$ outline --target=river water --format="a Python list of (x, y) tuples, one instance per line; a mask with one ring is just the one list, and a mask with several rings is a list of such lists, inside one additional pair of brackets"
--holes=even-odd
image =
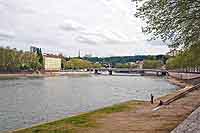
[(53, 77), (43, 78), (28, 78), (14, 79), (0, 80), (0, 131), (28, 127), (38, 123), (52, 121), (79, 113), (93, 110), (114, 104), (126, 101), (133, 100), (150, 100), (149, 96), (151, 93), (156, 97), (162, 96), (176, 90), (177, 86), (172, 85), (163, 78), (150, 77), (134, 76), (96, 76), (92, 75), (88, 76), (83, 76), (78, 75), (74, 76)]

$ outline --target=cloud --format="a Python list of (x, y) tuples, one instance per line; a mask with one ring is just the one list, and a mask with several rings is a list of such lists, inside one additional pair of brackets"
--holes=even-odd
[(3, 7), (10, 7), (10, 5), (4, 1), (0, 1), (0, 6)]
[(120, 0), (101, 0), (102, 3), (109, 8), (114, 12), (123, 13), (124, 14), (125, 12), (125, 14), (129, 12), (128, 5), (132, 3), (131, 0), (122, 0), (124, 1)]
[(156, 39), (158, 40), (147, 40), (146, 43), (151, 45), (152, 46), (156, 46), (154, 47), (159, 46), (167, 46), (168, 44), (168, 42), (164, 42), (160, 39)]
[(81, 24), (73, 20), (65, 20), (64, 25), (63, 23), (60, 27), (61, 30), (68, 31), (81, 31), (85, 30), (84, 26)]
[(14, 33), (5, 31), (0, 31), (0, 40), (9, 40), (14, 38), (15, 37)]
[(26, 5), (23, 4), (23, 1), (18, 1), (20, 2), (16, 1), (9, 0), (3, 1), (5, 0), (0, 0), (0, 9), (6, 10), (7, 12), (10, 11), (8, 12), (18, 13), (29, 14), (36, 13), (36, 11), (31, 8), (26, 6)]
[(135, 41), (131, 41), (127, 39), (126, 35), (123, 34), (118, 32), (110, 31), (105, 31), (105, 29), (102, 31), (95, 31), (94, 29), (90, 30), (88, 30), (92, 28), (87, 27), (80, 23), (69, 19), (70, 20), (65, 20), (64, 24), (60, 25), (60, 29), (69, 32), (75, 32), (77, 33), (75, 39), (78, 43), (94, 45), (101, 44), (130, 44), (135, 43)]
[(80, 43), (89, 44), (93, 45), (98, 43), (97, 42), (97, 41), (92, 39), (85, 36), (79, 35), (81, 36), (76, 37), (76, 39), (74, 39)]
[[(27, 49), (33, 44), (42, 48), (45, 48), (50, 51), (54, 51), (56, 49), (63, 51), (64, 55), (73, 56), (77, 54), (78, 49), (84, 49), (82, 50), (99, 56), (114, 55), (122, 55), (128, 53), (134, 53), (134, 51), (138, 51), (141, 53), (146, 53), (146, 49), (153, 47), (153, 42), (147, 42), (140, 28), (141, 22), (136, 19), (133, 15), (134, 6), (131, 6), (131, 0), (100, 0), (96, 1), (90, 0), (86, 0), (80, 4), (80, 0), (71, 0), (73, 1), (62, 0), (58, 1), (56, 0), (0, 0), (0, 16), (1, 20), (0, 29), (0, 45), (8, 45), (22, 49)], [(158, 47), (157, 52), (161, 53), (166, 49)], [(160, 44), (158, 42), (154, 42), (155, 47)], [(152, 43), (152, 45), (148, 44)]]
[(136, 42), (137, 41), (124, 40), (118, 33), (114, 32), (109, 32), (112, 33), (108, 35), (108, 34), (96, 32), (92, 33), (91, 32), (87, 33), (88, 32), (82, 32), (82, 35), (79, 35), (76, 39), (76, 41), (80, 42), (79, 43), (94, 44), (92, 45), (97, 44), (132, 44)]

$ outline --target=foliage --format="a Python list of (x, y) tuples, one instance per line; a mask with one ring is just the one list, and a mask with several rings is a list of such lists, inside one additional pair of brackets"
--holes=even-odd
[(98, 68), (102, 66), (99, 64), (94, 64), (86, 60), (79, 59), (73, 58), (75, 59), (70, 59), (69, 61), (65, 62), (64, 67), (66, 69), (83, 69), (94, 68)]
[(146, 69), (155, 69), (163, 67), (162, 66), (162, 64), (160, 60), (144, 60), (143, 68)]
[(127, 63), (125, 64), (119, 64), (119, 63), (115, 65), (115, 68), (137, 68), (139, 66), (136, 64)]
[(175, 57), (171, 58), (168, 60), (166, 65), (167, 69), (180, 69), (188, 71), (189, 71), (191, 70), (187, 70), (192, 68), (195, 69), (199, 69), (200, 65), (200, 46), (199, 44), (195, 44), (193, 45), (189, 48), (184, 51), (183, 51), (178, 55)]
[(167, 40), (171, 42), (169, 46), (174, 47), (185, 46), (183, 47), (188, 48), (192, 45), (199, 42), (200, 40), (200, 8), (200, 1), (198, 0), (146, 0), (148, 1), (142, 0), (132, 0), (135, 1), (142, 1), (143, 5), (138, 8), (138, 13), (137, 11), (136, 16), (142, 18), (146, 23), (147, 24), (143, 27), (143, 31), (149, 34), (153, 35), (153, 39), (160, 38), (164, 41), (166, 41)]
[(184, 51), (179, 54), (175, 57), (169, 59), (166, 64), (167, 69), (181, 69), (185, 71), (191, 71), (192, 68), (194, 71), (199, 70), (200, 61), (199, 57), (200, 57), (199, 51), (200, 53), (200, 29), (199, 31), (200, 25), (200, 1), (198, 0), (146, 0), (132, 0), (135, 1), (141, 1), (142, 5), (138, 9), (136, 16), (143, 19), (147, 24), (143, 27), (143, 31), (148, 34), (153, 35), (153, 40), (158, 38), (164, 41), (170, 41), (169, 47), (180, 48)]
[(165, 58), (165, 56), (163, 55), (138, 55), (134, 56), (123, 56), (107, 57), (85, 57), (82, 59), (95, 63), (97, 62), (103, 64), (110, 64), (114, 65), (119, 64), (125, 64), (131, 62), (142, 61), (146, 59), (152, 59), (161, 60)]
[(0, 71), (8, 71), (13, 72), (22, 70), (39, 69), (42, 67), (42, 64), (39, 63), (39, 59), (37, 55), (38, 54), (27, 52), (19, 51), (15, 49), (11, 49), (8, 47), (6, 48), (0, 47)]
[(92, 68), (101, 68), (102, 66), (102, 65), (98, 63), (94, 63), (93, 65), (92, 63)]
[(42, 66), (44, 62), (43, 61), (43, 57), (41, 48), (39, 48), (37, 52), (37, 54), (39, 61), (39, 62)]

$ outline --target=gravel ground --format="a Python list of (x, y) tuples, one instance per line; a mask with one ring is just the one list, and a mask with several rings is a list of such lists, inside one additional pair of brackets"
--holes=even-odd
[(200, 107), (192, 113), (187, 119), (176, 128), (170, 133), (200, 133)]

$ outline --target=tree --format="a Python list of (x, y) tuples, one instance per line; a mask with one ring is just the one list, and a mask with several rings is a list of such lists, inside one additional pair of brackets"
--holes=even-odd
[(92, 63), (92, 68), (101, 68), (102, 66), (102, 65), (98, 63), (94, 63), (93, 65)]
[(37, 50), (37, 55), (39, 59), (40, 66), (43, 66), (44, 62), (43, 61), (43, 57), (41, 48)]
[(114, 66), (117, 68), (137, 68), (139, 66), (136, 64), (127, 63), (123, 64), (119, 63)]
[(146, 69), (155, 69), (163, 67), (162, 66), (162, 65), (161, 61), (157, 60), (144, 60), (143, 68)]
[(146, 0), (148, 1), (142, 0), (132, 0), (135, 1), (143, 1), (144, 3), (138, 8), (138, 12), (136, 14), (137, 17), (141, 18), (146, 22), (146, 26), (143, 27), (143, 30), (145, 33), (153, 35), (153, 39), (159, 38), (163, 40), (163, 41), (167, 41), (165, 40), (172, 42), (168, 45), (171, 47), (176, 47), (174, 48), (181, 47), (188, 48), (192, 45), (200, 42), (200, 0)]
[(72, 59), (68, 61), (67, 61), (64, 66), (65, 66), (65, 69), (82, 69), (91, 68), (92, 67), (92, 63), (88, 61), (80, 59)]
[(167, 69), (179, 69), (183, 71), (199, 71), (200, 61), (200, 46), (197, 42), (197, 44), (193, 44), (191, 47), (186, 49), (179, 54), (175, 57), (168, 59), (167, 63), (166, 64)]
[(39, 57), (38, 59), (37, 54), (28, 52), (18, 51), (16, 50), (18, 49), (12, 49), (8, 47), (6, 48), (0, 47), (0, 71), (11, 72), (19, 71), (22, 70), (39, 69), (41, 66), (39, 62)]
[(114, 66), (117, 68), (129, 68), (130, 67), (128, 63), (124, 64), (119, 63)]
[(76, 58), (72, 58), (74, 59), (70, 59), (69, 61), (63, 61), (64, 65), (64, 68), (67, 69), (83, 69), (96, 68), (100, 68), (103, 66), (101, 64), (97, 63), (93, 63), (89, 61), (81, 59)]

